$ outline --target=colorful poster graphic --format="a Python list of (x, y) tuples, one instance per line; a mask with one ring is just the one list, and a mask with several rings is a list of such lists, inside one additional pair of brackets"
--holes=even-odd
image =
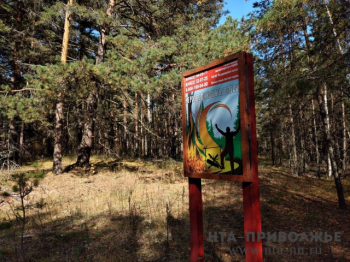
[(242, 159), (239, 99), (238, 61), (232, 61), (220, 66), (185, 78), (186, 118), (186, 140), (187, 154), (185, 161), (187, 161), (186, 168), (188, 173), (212, 174), (242, 175)]

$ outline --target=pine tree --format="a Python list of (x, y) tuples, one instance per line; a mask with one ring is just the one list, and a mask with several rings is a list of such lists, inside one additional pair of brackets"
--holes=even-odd
[[(330, 92), (330, 97), (340, 94), (337, 90), (341, 84), (336, 79), (346, 80), (346, 74), (342, 66), (346, 58), (341, 56), (340, 46), (345, 46), (345, 42), (338, 42), (337, 39), (346, 39), (346, 32), (341, 37), (333, 32), (342, 32), (349, 26), (345, 24), (346, 15), (346, 7), (334, 2), (330, 5), (323, 1), (260, 1), (254, 5), (259, 9), (255, 14), (255, 18), (249, 22), (255, 25), (254, 43), (259, 53), (257, 67), (260, 68), (258, 84), (258, 90), (263, 91), (259, 95), (265, 116), (261, 118), (261, 126), (271, 135), (272, 158), (274, 158), (274, 145), (277, 137), (281, 137), (289, 129), (291, 134), (291, 143), (285, 145), (291, 148), (290, 153), (292, 172), (299, 174), (306, 171), (307, 164), (311, 159), (306, 152), (315, 148), (318, 163), (318, 150), (319, 136), (322, 140), (324, 149), (323, 158), (329, 162), (328, 166), (334, 176), (339, 202), (339, 207), (344, 209), (345, 203), (338, 168), (340, 164), (338, 147), (339, 143), (333, 138), (337, 136), (337, 129), (329, 125), (329, 120), (332, 115), (328, 113), (326, 89)], [(310, 123), (308, 118), (313, 118), (312, 127), (315, 132), (313, 141), (306, 138), (306, 131)], [(312, 103), (315, 100), (319, 102), (320, 112), (319, 118), (311, 112), (315, 110)], [(331, 8), (338, 19), (336, 24), (331, 22), (329, 14)], [(280, 138), (279, 147), (283, 149), (283, 139)]]

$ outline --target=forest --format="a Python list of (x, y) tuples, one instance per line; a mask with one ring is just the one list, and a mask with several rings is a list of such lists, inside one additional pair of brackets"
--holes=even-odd
[[(24, 204), (26, 180), (17, 172), (29, 166), (40, 169), (40, 161), (46, 161), (44, 172), (51, 172), (56, 179), (70, 172), (95, 174), (99, 159), (108, 159), (118, 171), (122, 161), (140, 161), (144, 163), (132, 170), (147, 168), (148, 163), (165, 166), (167, 171), (181, 173), (183, 142), (181, 96), (181, 76), (184, 72), (240, 51), (252, 53), (254, 58), (257, 136), (259, 161), (273, 170), (283, 168), (289, 178), (294, 180), (298, 189), (306, 178), (328, 184), (332, 195), (332, 207), (339, 211), (346, 210), (350, 200), (349, 172), (350, 162), (350, 2), (346, 0), (255, 0), (253, 11), (238, 21), (229, 16), (223, 0), (100, 0), (96, 1), (82, 0), (49, 1), (43, 0), (2, 0), (0, 4), (0, 166), (1, 193), (17, 179)], [(139, 224), (137, 209), (132, 203), (132, 186), (116, 198), (124, 200), (133, 227)], [(159, 261), (141, 256), (132, 260), (132, 252), (126, 251), (125, 260), (115, 261)], [(22, 254), (23, 261), (33, 261), (23, 254), (25, 214), (23, 207)], [(166, 253), (168, 261), (186, 261), (180, 250), (175, 260)], [(167, 224), (175, 219), (168, 205), (166, 209)], [(68, 261), (90, 261), (79, 251), (76, 258)], [(0, 259), (7, 256), (17, 252), (0, 249)], [(176, 245), (166, 242), (166, 252)], [(4, 215), (4, 225), (13, 218)], [(219, 19), (226, 15), (226, 22), (219, 24)], [(224, 261), (213, 255), (211, 261)], [(151, 221), (157, 215), (150, 210)], [(65, 178), (57, 187), (68, 182)], [(185, 194), (180, 187), (178, 196)], [(48, 261), (55, 261), (47, 253)], [(149, 195), (140, 188), (144, 197)], [(212, 129), (214, 123), (206, 123)], [(102, 188), (99, 193), (108, 191)], [(108, 202), (108, 211), (112, 204)], [(342, 213), (348, 219), (348, 213)]]

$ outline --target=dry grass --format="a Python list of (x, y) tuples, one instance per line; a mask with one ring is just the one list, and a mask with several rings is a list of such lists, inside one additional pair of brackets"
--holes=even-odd
[[(32, 175), (32, 180), (40, 178), (40, 183), (26, 199), (29, 219), (25, 229), (27, 237), (25, 243), (27, 257), (34, 261), (189, 261), (189, 245), (188, 182), (182, 175), (182, 164), (173, 161), (153, 162), (118, 162), (108, 159), (93, 157), (93, 168), (74, 170), (55, 177), (50, 171), (44, 176)], [(323, 253), (318, 256), (294, 256), (286, 252), (282, 255), (264, 255), (265, 261), (350, 261), (350, 220), (349, 211), (337, 210), (336, 193), (332, 181), (305, 176), (297, 178), (289, 175), (286, 168), (272, 168), (261, 158), (260, 170), (262, 225), (264, 232), (295, 232), (311, 231), (332, 233), (338, 231), (342, 232), (342, 243), (314, 243), (264, 242), (264, 247), (273, 247), (285, 250), (302, 245), (306, 247), (321, 247)], [(241, 184), (237, 183), (207, 180), (203, 180), (203, 190), (205, 251), (206, 261), (244, 261), (244, 255), (230, 255), (229, 247), (244, 247), (244, 243), (238, 239), (238, 243), (212, 243), (207, 240), (209, 232), (219, 231), (232, 232), (237, 236), (243, 236), (243, 212)], [(19, 228), (12, 213), (19, 202), (11, 197), (1, 197), (5, 201), (0, 204), (0, 261), (20, 261), (19, 251)], [(24, 167), (24, 171), (43, 169), (52, 164), (45, 160), (32, 167)], [(12, 188), (12, 182), (1, 182), (2, 192)], [(343, 181), (349, 205), (350, 181)], [(66, 158), (64, 164), (70, 164), (74, 161)]]

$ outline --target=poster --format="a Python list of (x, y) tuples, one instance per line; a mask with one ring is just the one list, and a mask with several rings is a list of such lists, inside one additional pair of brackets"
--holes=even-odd
[(186, 110), (186, 125), (184, 147), (186, 147), (184, 158), (186, 173), (232, 175), (242, 175), (242, 151), (240, 117), (240, 105), (238, 61), (233, 60), (216, 67), (185, 77), (184, 82)]

